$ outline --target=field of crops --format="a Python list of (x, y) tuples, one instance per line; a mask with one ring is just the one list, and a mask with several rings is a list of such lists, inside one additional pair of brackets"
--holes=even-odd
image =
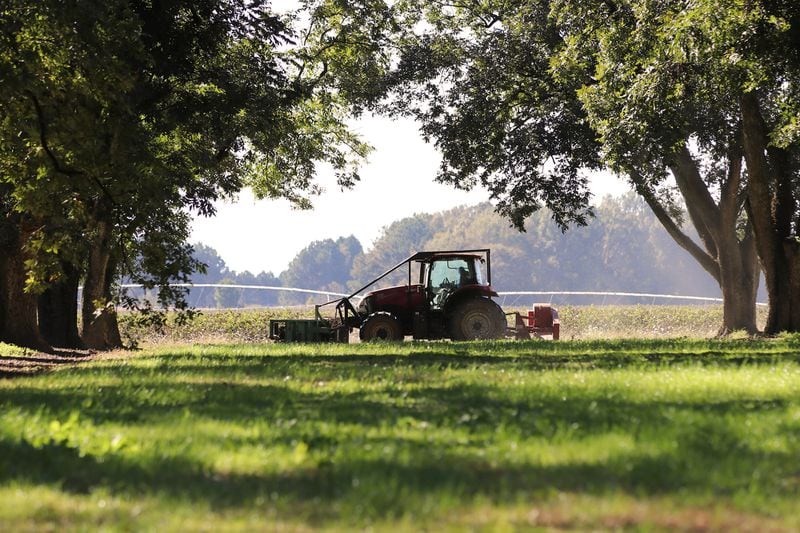
[(800, 336), (767, 340), (629, 340), (546, 342), (424, 343), (335, 345), (176, 345), (119, 353), (32, 377), (0, 379), (0, 530), (110, 529), (205, 530), (323, 529), (434, 530), (545, 528), (781, 531), (800, 527)]
[[(562, 338), (577, 340), (628, 338), (670, 338), (683, 337), (702, 338), (713, 337), (717, 332), (722, 321), (722, 307), (718, 305), (673, 306), (661, 305), (619, 305), (615, 306), (558, 306), (562, 324)], [(313, 317), (313, 307), (297, 308), (274, 308), (242, 310), (204, 311), (190, 323), (177, 326), (172, 319), (161, 331), (137, 326), (129, 315), (122, 315), (122, 333), (128, 338), (142, 343), (209, 342), (261, 342), (267, 340), (269, 318)], [(763, 327), (766, 309), (759, 308), (760, 323)], [(521, 309), (509, 308), (505, 311), (526, 311)]]

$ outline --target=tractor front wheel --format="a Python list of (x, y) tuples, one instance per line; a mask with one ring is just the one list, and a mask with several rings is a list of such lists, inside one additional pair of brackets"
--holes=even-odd
[(360, 340), (365, 341), (378, 340), (395, 341), (404, 339), (401, 324), (392, 314), (385, 312), (377, 312), (368, 316), (362, 324), (360, 328)]
[(450, 335), (453, 340), (502, 339), (506, 332), (507, 324), (505, 315), (499, 305), (489, 298), (473, 298), (460, 303), (452, 312), (448, 321)]

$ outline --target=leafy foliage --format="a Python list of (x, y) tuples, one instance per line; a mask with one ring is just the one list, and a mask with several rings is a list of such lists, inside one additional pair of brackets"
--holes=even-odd
[[(108, 279), (122, 275), (159, 291), (158, 302), (186, 309), (185, 291), (171, 286), (199, 268), (187, 243), (189, 214), (213, 215), (214, 201), (249, 185), (262, 197), (287, 198), (300, 208), (309, 207), (316, 163), (330, 163), (343, 187), (357, 180), (356, 166), (369, 148), (346, 128), (344, 100), (304, 66), (304, 52), (295, 45), (291, 19), (276, 17), (267, 1), (248, 0), (64, 2), (47, 0), (34, 3), (12, 0), (0, 6), (0, 183), (4, 184), (3, 202), (21, 217), (19, 223), (34, 228), (22, 244), (30, 254), (28, 291), (41, 292), (57, 278), (63, 261), (85, 271), (90, 298), (84, 298), (84, 325), (111, 303)], [(128, 305), (152, 311), (151, 305), (124, 298)], [(308, 37), (302, 46), (313, 47), (315, 40)]]
[(507, 5), (503, 2), (479, 2), (447, 6), (435, 2), (397, 4), (407, 31), (391, 38), (399, 50), (396, 67), (386, 74), (381, 97), (389, 96), (388, 104), (374, 97), (369, 101), (384, 111), (408, 114), (420, 120), (422, 133), (442, 151), (443, 159), (438, 180), (466, 190), (479, 183), (489, 190), (498, 210), (519, 229), (523, 229), (525, 219), (544, 206), (562, 230), (572, 223), (585, 226), (590, 215), (586, 170), (599, 168), (600, 164), (595, 137), (574, 94), (575, 86), (557, 82), (550, 66), (552, 50), (562, 41), (558, 29), (549, 19), (547, 2), (529, 2)]

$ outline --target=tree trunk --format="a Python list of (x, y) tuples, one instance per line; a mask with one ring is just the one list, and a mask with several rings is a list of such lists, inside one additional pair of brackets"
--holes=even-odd
[(786, 284), (788, 288), (788, 297), (782, 298), (775, 304), (775, 322), (770, 332), (776, 333), (782, 331), (800, 332), (800, 244), (797, 237), (789, 237), (784, 239), (782, 250), (782, 259), (776, 269), (776, 275), (785, 276)]
[(772, 334), (783, 332), (800, 332), (800, 244), (795, 238), (786, 237), (782, 246), (774, 242), (772, 246), (775, 251), (772, 261), (768, 263), (762, 260), (769, 299), (769, 308), (765, 333)]
[(699, 246), (681, 230), (659, 202), (653, 196), (640, 192), (659, 221), (676, 243), (689, 253), (715, 280), (719, 286), (723, 297), (723, 322), (718, 332), (721, 336), (737, 330), (744, 330), (751, 334), (757, 332), (756, 311), (756, 300), (759, 281), (758, 261), (752, 235), (740, 241), (736, 235), (735, 222), (728, 221), (730, 211), (727, 205), (721, 211), (724, 215), (719, 226), (725, 231), (714, 232), (714, 244), (712, 248), (718, 255), (713, 258), (709, 252)]
[(23, 248), (24, 235), (18, 235), (16, 239), (2, 250), (4, 256), (0, 263), (0, 341), (40, 351), (50, 352), (52, 348), (45, 340), (39, 331), (37, 316), (37, 299), (35, 295), (25, 292), (25, 283), (27, 276), (25, 261), (28, 257)]
[(119, 331), (116, 312), (113, 302), (111, 291), (114, 276), (115, 264), (112, 258), (112, 248), (111, 244), (112, 226), (109, 222), (99, 221), (96, 226), (97, 234), (91, 246), (87, 273), (84, 285), (82, 308), (82, 341), (87, 348), (102, 350), (108, 350), (123, 347)]
[(43, 336), (52, 346), (75, 349), (83, 347), (78, 330), (77, 320), (78, 290), (80, 275), (79, 270), (69, 263), (63, 262), (62, 266), (64, 274), (61, 280), (44, 291), (38, 298), (39, 326)]
[(757, 257), (752, 237), (740, 242), (735, 235), (729, 235), (727, 241), (723, 240), (719, 243), (720, 255), (720, 285), (723, 295), (723, 324), (719, 331), (718, 335), (724, 335), (736, 330), (744, 330), (751, 334), (757, 332), (756, 315), (756, 301), (759, 282), (759, 273)]
[(681, 231), (666, 212), (654, 198), (646, 198), (657, 217), (677, 243), (689, 252), (717, 281), (723, 295), (723, 323), (718, 331), (721, 336), (736, 330), (744, 330), (751, 334), (757, 332), (756, 313), (756, 297), (759, 280), (757, 257), (750, 227), (746, 228), (746, 235), (741, 240), (737, 232), (737, 224), (741, 208), (739, 193), (741, 182), (741, 151), (735, 146), (731, 146), (728, 164), (728, 175), (721, 188), (719, 203), (715, 202), (700, 173), (699, 167), (686, 146), (676, 151), (674, 164), (671, 169), (686, 205), (690, 220), (697, 231), (704, 249), (699, 247)]
[(745, 155), (750, 182), (749, 191), (749, 209), (755, 232), (758, 254), (764, 274), (769, 300), (769, 308), (765, 333), (774, 334), (783, 331), (800, 332), (800, 244), (797, 236), (792, 234), (792, 214), (796, 212), (797, 200), (794, 196), (791, 171), (786, 163), (788, 156), (784, 150), (770, 146), (768, 142), (768, 130), (763, 118), (757, 96), (751, 92), (742, 96), (740, 101), (742, 114)]

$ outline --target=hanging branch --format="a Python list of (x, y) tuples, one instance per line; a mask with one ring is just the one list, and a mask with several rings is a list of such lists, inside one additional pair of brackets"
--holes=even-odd
[(101, 191), (114, 206), (119, 205), (106, 186), (95, 176), (76, 169), (72, 169), (62, 166), (57, 157), (49, 145), (47, 138), (47, 125), (42, 107), (36, 95), (30, 90), (25, 91), (31, 100), (34, 106), (36, 112), (39, 131), (39, 138), (40, 144), (47, 155), (53, 166), (56, 171), (67, 176), (81, 176), (88, 177)]

